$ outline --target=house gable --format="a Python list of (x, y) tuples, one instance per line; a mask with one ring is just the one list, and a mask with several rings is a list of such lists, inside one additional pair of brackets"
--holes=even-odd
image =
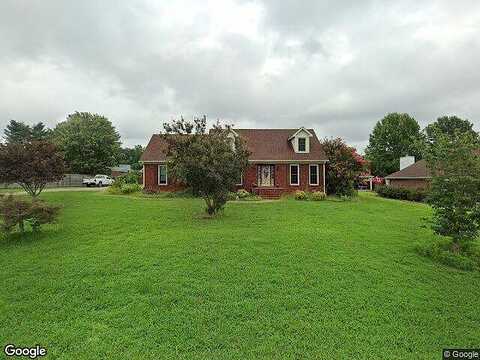
[(296, 153), (309, 153), (310, 151), (310, 138), (314, 137), (313, 136), (312, 133), (303, 127), (299, 128), (294, 134), (289, 137), (289, 141), (291, 142), (293, 148)]

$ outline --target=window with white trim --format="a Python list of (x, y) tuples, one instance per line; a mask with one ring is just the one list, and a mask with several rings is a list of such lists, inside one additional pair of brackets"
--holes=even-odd
[(159, 165), (158, 166), (158, 184), (161, 185), (167, 185), (167, 165), (165, 164), (161, 164)]
[(291, 164), (290, 167), (290, 185), (299, 185), (300, 181), (299, 180), (299, 165), (297, 164)]
[(319, 168), (318, 164), (311, 164), (313, 165), (309, 165), (309, 177), (310, 185), (319, 185)]
[(306, 152), (306, 138), (302, 137), (300, 137), (297, 139), (298, 143), (298, 152)]

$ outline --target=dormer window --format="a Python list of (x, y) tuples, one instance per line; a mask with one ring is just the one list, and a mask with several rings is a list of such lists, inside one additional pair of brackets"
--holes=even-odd
[(298, 138), (298, 151), (301, 152), (306, 152), (306, 138), (300, 138), (302, 137)]
[(295, 133), (290, 136), (288, 140), (291, 142), (293, 149), (296, 153), (309, 153), (310, 151), (310, 139), (313, 137), (312, 132), (303, 127), (299, 128)]

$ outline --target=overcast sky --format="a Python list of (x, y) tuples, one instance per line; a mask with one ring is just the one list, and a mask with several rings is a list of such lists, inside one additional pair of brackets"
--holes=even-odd
[(480, 1), (423, 0), (405, 1), (235, 0), (196, 1), (116, 0), (0, 0), (0, 130), (12, 119), (31, 123), (42, 121), (51, 127), (76, 110), (100, 113), (108, 117), (119, 131), (125, 145), (146, 144), (151, 134), (160, 130), (164, 121), (183, 115), (189, 119), (196, 114), (233, 123), (237, 127), (314, 127), (319, 137), (340, 136), (363, 151), (373, 125), (388, 112), (409, 112), (423, 126), (444, 114), (454, 114), (469, 119), (480, 129)]

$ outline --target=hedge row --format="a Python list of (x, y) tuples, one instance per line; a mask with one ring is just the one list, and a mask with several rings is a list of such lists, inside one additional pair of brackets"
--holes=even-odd
[(380, 196), (386, 198), (404, 200), (420, 202), (424, 202), (428, 195), (428, 191), (421, 189), (398, 188), (389, 186), (382, 185), (380, 186), (376, 186), (375, 189), (376, 193)]

